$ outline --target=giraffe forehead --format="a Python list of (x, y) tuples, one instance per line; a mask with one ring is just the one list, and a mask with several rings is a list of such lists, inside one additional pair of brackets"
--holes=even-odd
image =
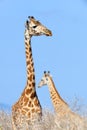
[(35, 25), (40, 26), (42, 24), (40, 22), (36, 21), (32, 21), (29, 23), (30, 27), (31, 27)]
[(29, 22), (36, 24), (42, 24), (40, 22), (34, 19), (33, 19)]
[(50, 77), (48, 75), (48, 74), (44, 74), (44, 78)]

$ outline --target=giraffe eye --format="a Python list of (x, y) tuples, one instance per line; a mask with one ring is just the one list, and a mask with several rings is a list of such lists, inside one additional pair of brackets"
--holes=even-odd
[(36, 25), (32, 27), (34, 28), (38, 27), (36, 26)]

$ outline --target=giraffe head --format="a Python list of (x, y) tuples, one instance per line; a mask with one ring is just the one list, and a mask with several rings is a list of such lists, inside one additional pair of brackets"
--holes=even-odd
[(43, 25), (32, 16), (27, 17), (29, 18), (26, 22), (25, 26), (28, 31), (29, 36), (40, 36), (41, 35), (52, 36), (52, 32)]
[(48, 72), (44, 71), (44, 74), (41, 80), (38, 85), (39, 88), (45, 85), (49, 85), (51, 80), (52, 80), (52, 78), (49, 71)]

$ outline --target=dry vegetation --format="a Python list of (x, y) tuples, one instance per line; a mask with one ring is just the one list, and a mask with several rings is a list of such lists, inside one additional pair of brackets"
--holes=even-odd
[[(83, 116), (82, 120), (81, 121), (80, 123), (79, 120), (75, 118), (72, 122), (72, 119), (71, 121), (69, 117), (66, 118), (66, 117), (62, 119), (58, 118), (52, 111), (45, 109), (44, 108), (43, 113), (42, 120), (39, 122), (35, 122), (34, 125), (30, 126), (29, 125), (29, 130), (87, 130), (87, 116)], [(8, 112), (6, 112), (2, 110), (0, 110), (0, 130), (12, 130), (11, 118), (11, 114)], [(78, 106), (79, 110), (78, 108), (78, 113), (80, 113), (80, 109)], [(87, 114), (86, 112), (85, 115)], [(25, 130), (24, 128), (23, 130)], [(77, 112), (77, 109), (76, 110)]]

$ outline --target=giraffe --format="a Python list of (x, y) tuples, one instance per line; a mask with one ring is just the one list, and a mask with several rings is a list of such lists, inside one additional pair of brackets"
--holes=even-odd
[[(32, 16), (27, 17), (30, 18), (26, 21), (25, 28), (25, 34), (24, 32), (25, 40), (25, 46), (26, 60), (27, 76), (27, 80), (26, 85), (23, 92), (22, 93), (19, 99), (12, 107), (12, 121), (13, 129), (16, 130), (23, 130), (21, 129), (25, 130), (28, 130), (28, 124), (31, 124), (35, 118), (38, 119), (39, 119), (40, 116), (41, 118), (42, 112), (42, 108), (39, 101), (36, 91), (35, 82), (35, 72), (33, 59), (32, 55), (31, 40), (32, 36), (39, 36), (41, 35), (52, 36), (52, 32), (43, 25)], [(23, 124), (25, 125), (26, 123), (26, 129), (25, 128), (23, 129)]]
[(49, 70), (48, 72), (44, 71), (44, 74), (41, 80), (38, 85), (39, 89), (41, 86), (48, 85), (49, 90), (51, 98), (54, 108), (55, 112), (60, 113), (62, 111), (61, 115), (62, 114), (65, 114), (66, 111), (63, 109), (66, 108), (68, 112), (69, 110), (68, 105), (62, 98), (58, 92), (55, 86), (54, 82), (52, 78), (52, 75), (51, 77)]
[[(55, 86), (54, 82), (50, 73), (50, 71), (46, 72), (45, 70), (44, 73), (38, 85), (39, 88), (45, 85), (48, 85), (49, 90), (51, 99), (54, 107), (55, 113), (58, 118), (57, 122), (58, 122), (62, 119), (66, 119), (68, 123), (69, 120), (70, 122), (70, 123), (74, 124), (70, 126), (70, 130), (75, 130), (73, 129), (76, 128), (74, 129), (77, 130), (79, 124), (78, 123), (82, 124), (80, 126), (82, 129), (83, 127), (83, 118), (79, 115), (75, 113), (71, 110), (69, 106), (62, 98), (58, 92)], [(62, 125), (64, 124), (63, 122)], [(71, 128), (72, 126), (72, 129)]]

